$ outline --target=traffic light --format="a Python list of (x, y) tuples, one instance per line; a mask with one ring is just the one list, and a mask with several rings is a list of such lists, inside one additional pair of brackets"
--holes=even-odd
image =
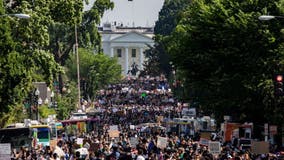
[(275, 91), (274, 91), (276, 96), (284, 96), (284, 88), (283, 83), (284, 85), (284, 74), (275, 74), (274, 79), (274, 85)]

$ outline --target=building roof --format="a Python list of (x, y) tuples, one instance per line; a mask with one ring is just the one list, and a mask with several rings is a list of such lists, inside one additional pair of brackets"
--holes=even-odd
[(134, 42), (151, 43), (153, 42), (152, 37), (150, 36), (145, 35), (141, 33), (135, 31), (131, 31), (131, 32), (126, 33), (122, 35), (113, 37), (109, 40), (112, 42), (126, 42), (130, 41)]
[(121, 34), (131, 32), (133, 31), (146, 34), (153, 34), (154, 32), (154, 28), (152, 27), (136, 27), (120, 26), (116, 26), (109, 23), (104, 23), (102, 27), (98, 27), (99, 32), (103, 33), (104, 34)]

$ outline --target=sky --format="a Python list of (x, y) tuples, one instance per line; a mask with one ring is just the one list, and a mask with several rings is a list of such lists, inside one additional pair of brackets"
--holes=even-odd
[[(131, 1), (125, 0), (112, 0), (114, 3), (114, 8), (115, 9), (106, 11), (101, 21), (102, 22), (101, 24), (105, 22), (115, 22), (115, 20), (117, 24), (121, 24), (122, 22), (123, 26), (126, 26), (133, 27), (133, 23), (135, 27), (141, 26), (142, 27), (151, 27), (155, 25), (155, 23), (158, 19), (159, 12), (163, 6), (164, 0), (135, 0)], [(90, 4), (91, 4), (95, 1), (94, 0), (90, 0)], [(90, 7), (90, 6), (86, 6), (85, 9), (91, 8)]]

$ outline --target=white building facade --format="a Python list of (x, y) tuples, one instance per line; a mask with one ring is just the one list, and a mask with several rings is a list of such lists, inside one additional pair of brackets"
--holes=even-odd
[(143, 65), (145, 60), (145, 56), (144, 51), (150, 46), (154, 45), (153, 35), (154, 36), (152, 27), (131, 27), (115, 26), (108, 24), (104, 24), (103, 28), (99, 28), (102, 38), (102, 44), (103, 52), (111, 57), (117, 57), (122, 69), (122, 73), (125, 77), (132, 68), (133, 64), (136, 64), (139, 70), (143, 70)]

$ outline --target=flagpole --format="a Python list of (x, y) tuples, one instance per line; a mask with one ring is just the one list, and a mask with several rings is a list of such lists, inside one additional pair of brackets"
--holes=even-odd
[[(132, 3), (131, 13), (132, 11), (131, 15), (132, 13), (132, 27), (135, 27), (134, 18), (134, 3)], [(133, 0), (128, 0), (129, 2), (133, 2)]]

